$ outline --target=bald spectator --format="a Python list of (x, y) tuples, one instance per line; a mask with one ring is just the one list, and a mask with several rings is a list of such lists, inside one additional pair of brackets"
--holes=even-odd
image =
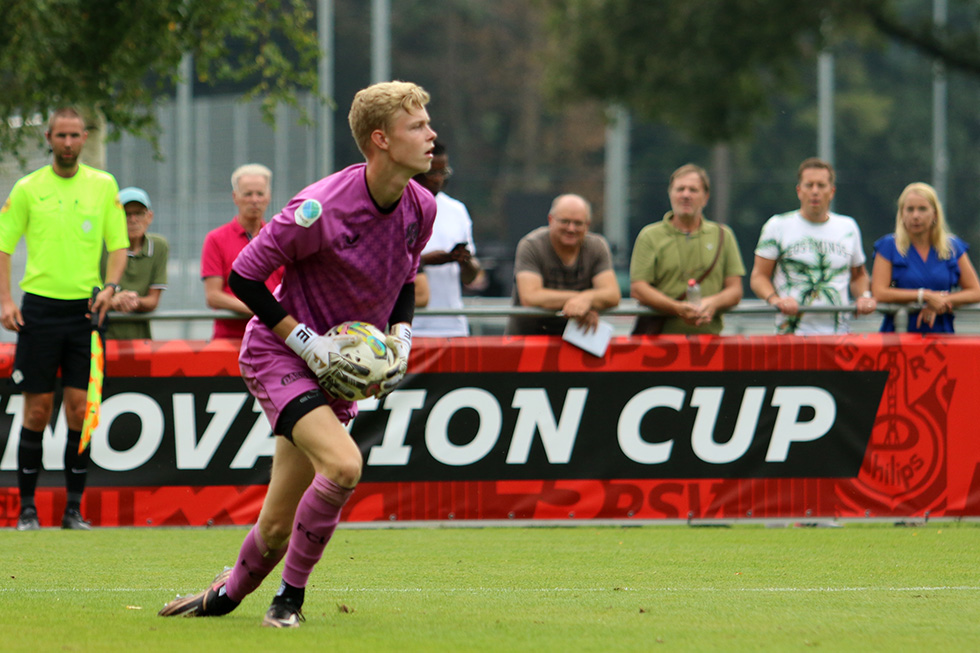
[(591, 221), (591, 207), (583, 197), (565, 193), (555, 198), (548, 215), (548, 225), (534, 230), (520, 240), (515, 259), (515, 284), (513, 294), (513, 305), (546, 309), (561, 315), (549, 316), (511, 316), (504, 332), (508, 335), (562, 335), (569, 317), (575, 320), (586, 330), (594, 330), (598, 324), (599, 312), (617, 306), (622, 297), (613, 268), (609, 245), (601, 235), (589, 232)]

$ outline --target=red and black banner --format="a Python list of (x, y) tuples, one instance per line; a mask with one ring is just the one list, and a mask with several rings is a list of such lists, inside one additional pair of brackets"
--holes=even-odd
[[(602, 360), (550, 337), (416, 339), (407, 381), (384, 400), (364, 402), (351, 430), (364, 455), (365, 472), (344, 516), (348, 520), (620, 518), (653, 519), (958, 516), (980, 514), (980, 455), (974, 443), (980, 350), (979, 338), (877, 334), (834, 337), (616, 337)], [(90, 474), (83, 512), (98, 525), (194, 525), (254, 522), (268, 477), (274, 440), (264, 416), (239, 377), (234, 342), (109, 342), (101, 421), (92, 439)], [(17, 515), (16, 460), (23, 400), (9, 380), (0, 393), (0, 526), (14, 524)], [(64, 505), (62, 459), (67, 428), (60, 413), (45, 436), (43, 467), (37, 501), (43, 524), (56, 524)], [(11, 375), (13, 345), (0, 345), (0, 377)]]

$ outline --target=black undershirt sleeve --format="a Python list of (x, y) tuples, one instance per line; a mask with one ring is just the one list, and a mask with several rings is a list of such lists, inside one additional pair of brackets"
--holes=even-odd
[(388, 322), (390, 326), (402, 322), (411, 323), (414, 317), (415, 305), (415, 286), (414, 282), (409, 282), (402, 287), (395, 304)]
[(237, 297), (267, 326), (271, 329), (285, 318), (289, 314), (276, 299), (263, 282), (244, 278), (232, 269), (229, 278), (229, 286)]

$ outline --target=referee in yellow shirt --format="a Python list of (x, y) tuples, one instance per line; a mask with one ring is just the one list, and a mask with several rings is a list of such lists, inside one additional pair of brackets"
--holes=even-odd
[[(18, 332), (13, 378), (24, 399), (24, 414), (18, 452), (18, 483), (21, 505), (17, 530), (36, 530), (40, 527), (34, 496), (42, 460), (42, 435), (52, 416), (56, 378), (61, 371), (68, 434), (64, 459), (67, 501), (61, 528), (88, 530), (90, 525), (81, 515), (81, 502), (86, 483), (89, 452), (77, 453), (84, 417), (89, 372), (91, 324), (87, 315), (97, 311), (101, 325), (125, 268), (128, 239), (125, 215), (117, 197), (118, 187), (112, 175), (79, 163), (78, 158), (87, 138), (84, 120), (76, 110), (64, 107), (51, 115), (45, 135), (53, 155), (53, 163), (18, 180), (0, 211), (0, 322), (5, 329)], [(19, 285), (23, 292), (22, 307), (18, 307), (11, 296), (11, 256), (22, 236), (27, 246), (26, 271)], [(89, 307), (93, 287), (101, 286), (100, 263), (104, 243), (109, 253), (105, 284)]]

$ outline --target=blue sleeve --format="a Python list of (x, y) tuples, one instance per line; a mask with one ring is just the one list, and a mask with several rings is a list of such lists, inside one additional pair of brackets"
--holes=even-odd
[(959, 265), (959, 258), (968, 251), (969, 247), (967, 243), (958, 237), (950, 236), (950, 243), (952, 250), (952, 254), (946, 263), (948, 269), (950, 290), (959, 285), (961, 276), (961, 271)]
[(958, 261), (961, 256), (969, 251), (969, 244), (957, 236), (951, 236), (950, 241), (953, 251), (953, 258)]
[(874, 244), (874, 253), (880, 255), (884, 258), (892, 262), (894, 262), (897, 251), (893, 234), (887, 234), (877, 240)]

